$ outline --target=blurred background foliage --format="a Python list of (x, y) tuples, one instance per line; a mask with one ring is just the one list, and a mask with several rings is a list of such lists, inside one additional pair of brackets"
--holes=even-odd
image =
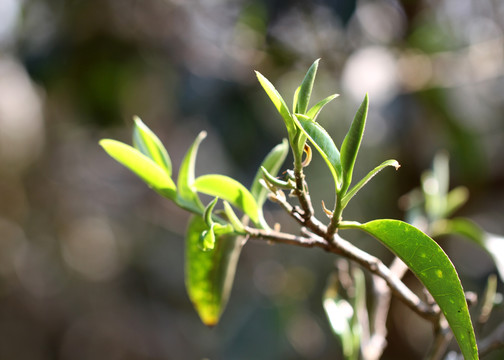
[[(111, 137), (129, 142), (135, 113), (159, 135), (169, 151), (176, 168), (190, 143), (202, 128), (208, 131), (197, 162), (197, 173), (221, 172), (250, 184), (261, 158), (286, 135), (282, 121), (255, 79), (254, 68), (269, 78), (288, 101), (312, 61), (322, 58), (313, 99), (336, 92), (342, 95), (325, 109), (319, 118), (339, 145), (362, 98), (367, 91), (372, 105), (355, 178), (389, 157), (403, 164), (399, 172), (386, 171), (362, 192), (347, 211), (347, 219), (404, 218), (396, 200), (420, 183), (420, 176), (440, 148), (451, 155), (451, 186), (467, 185), (471, 199), (459, 213), (474, 220), (490, 232), (504, 234), (504, 32), (504, 2), (498, 0), (258, 1), (234, 0), (0, 0), (0, 359), (264, 359), (337, 358), (340, 349), (323, 314), (321, 297), (328, 276), (334, 266), (334, 257), (319, 251), (249, 242), (242, 254), (230, 302), (220, 324), (212, 330), (203, 326), (189, 303), (183, 284), (183, 236), (188, 215), (157, 195), (108, 156), (96, 144), (101, 137)], [(430, 325), (393, 301), (390, 341), (384, 359), (420, 358), (430, 340)], [(442, 242), (459, 270), (466, 290), (481, 291), (488, 275), (496, 270), (489, 257), (470, 243), (453, 238)], [(314, 160), (307, 173), (315, 205), (332, 199), (330, 180), (321, 160)], [(388, 262), (391, 257), (374, 239), (347, 237)], [(284, 224), (283, 229), (297, 229), (290, 219), (270, 206), (269, 218)]]

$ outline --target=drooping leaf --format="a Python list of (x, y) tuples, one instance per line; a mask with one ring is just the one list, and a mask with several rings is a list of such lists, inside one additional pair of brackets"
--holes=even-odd
[(350, 199), (365, 185), (377, 174), (386, 167), (393, 166), (396, 170), (400, 167), (399, 163), (395, 160), (387, 160), (375, 168), (371, 171), (362, 179), (349, 191), (345, 195), (342, 200), (343, 208), (347, 205)]
[(282, 117), (286, 126), (288, 133), (290, 142), (292, 140), (296, 131), (296, 129), (292, 119), (292, 117), (286, 104), (282, 97), (268, 79), (266, 78), (260, 73), (257, 70), (256, 73), (257, 77), (263, 88), (268, 95), (271, 100)]
[(478, 352), (474, 333), (463, 289), (456, 271), (448, 257), (435, 241), (413, 226), (399, 220), (376, 220), (363, 224), (353, 223), (346, 227), (358, 228), (368, 233), (380, 241), (402, 260), (419, 279), (435, 300), (446, 318), (453, 332), (465, 359), (469, 360), (478, 359)]
[(216, 236), (213, 250), (205, 252), (200, 249), (200, 238), (202, 233), (209, 229), (201, 216), (194, 215), (189, 222), (186, 237), (185, 264), (185, 283), (188, 294), (203, 323), (208, 326), (213, 326), (217, 324), (228, 300), (233, 283), (237, 264), (242, 246), (242, 238), (231, 234)]
[(234, 230), (236, 233), (245, 234), (245, 231), (243, 223), (240, 220), (234, 211), (231, 206), (227, 201), (223, 201), (225, 214), (226, 214), (227, 219), (232, 226)]
[(251, 193), (255, 200), (259, 208), (262, 208), (267, 196), (267, 190), (262, 187), (259, 181), (262, 177), (263, 173), (260, 168), (263, 167), (273, 176), (276, 176), (282, 165), (288, 153), (289, 147), (287, 140), (283, 139), (282, 143), (275, 146), (267, 155), (263, 161), (259, 169), (256, 174), (251, 187)]
[(432, 225), (432, 236), (439, 236), (453, 234), (461, 235), (475, 243), (488, 253), (494, 262), (498, 271), (501, 280), (504, 281), (504, 237), (491, 234), (486, 232), (479, 226), (471, 220), (466, 218), (455, 218), (451, 219), (445, 219), (436, 221)]
[(141, 120), (138, 116), (134, 116), (135, 126), (133, 132), (133, 146), (152, 160), (166, 171), (169, 176), (172, 176), (172, 163), (167, 151), (159, 139)]
[(250, 192), (239, 182), (227, 176), (214, 174), (199, 176), (194, 182), (194, 188), (198, 191), (209, 195), (216, 196), (229, 202), (244, 212), (257, 225), (259, 218), (258, 208), (256, 202)]
[(351, 184), (353, 170), (364, 132), (368, 109), (368, 96), (367, 93), (355, 116), (350, 128), (343, 141), (341, 149), (341, 160), (343, 171), (343, 183), (341, 193), (344, 194)]
[(299, 93), (297, 98), (296, 107), (295, 113), (305, 114), (307, 110), (311, 95), (313, 86), (317, 71), (320, 59), (316, 59), (307, 72), (300, 87)]
[(318, 115), (324, 106), (334, 99), (338, 97), (340, 95), (338, 94), (334, 94), (329, 96), (315, 104), (312, 108), (309, 109), (306, 115), (310, 118), (316, 121)]
[(110, 139), (102, 139), (99, 143), (110, 156), (123, 165), (132, 171), (157, 192), (166, 197), (173, 200), (176, 194), (176, 188), (175, 184), (167, 172), (152, 160), (134, 148), (128, 145), (118, 141)]
[(297, 114), (293, 117), (296, 123), (299, 128), (319, 152), (327, 164), (333, 176), (337, 188), (339, 189), (341, 185), (342, 172), (342, 168), (339, 151), (330, 136), (322, 126), (304, 115)]
[(177, 202), (180, 206), (192, 211), (200, 212), (204, 210), (204, 208), (194, 188), (195, 166), (196, 158), (198, 149), (201, 142), (206, 136), (206, 131), (200, 132), (191, 146), (188, 150), (180, 166), (177, 185), (178, 185), (178, 193)]

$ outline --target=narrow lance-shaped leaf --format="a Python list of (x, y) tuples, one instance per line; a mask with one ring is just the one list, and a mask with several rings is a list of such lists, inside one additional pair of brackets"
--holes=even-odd
[(257, 204), (250, 192), (239, 182), (227, 176), (214, 174), (199, 176), (194, 182), (194, 188), (198, 191), (209, 195), (216, 196), (229, 202), (244, 212), (256, 224), (258, 224), (259, 217)]
[(135, 126), (133, 132), (133, 146), (145, 155), (150, 158), (167, 172), (170, 177), (172, 174), (172, 163), (167, 151), (159, 139), (141, 120), (138, 116), (134, 116)]
[(117, 161), (129, 169), (137, 175), (152, 188), (162, 195), (173, 200), (176, 194), (176, 188), (175, 184), (167, 172), (152, 160), (134, 148), (128, 145), (118, 141), (110, 139), (103, 139), (99, 143), (109, 155)]
[(365, 185), (377, 174), (386, 167), (393, 166), (396, 170), (400, 167), (399, 163), (395, 160), (387, 160), (375, 168), (371, 171), (361, 180), (343, 197), (342, 201), (343, 209), (347, 205), (351, 198)]
[(300, 87), (300, 88), (297, 100), (295, 113), (305, 114), (307, 110), (311, 95), (313, 86), (317, 71), (319, 62), (320, 59), (316, 59), (307, 72)]
[(320, 101), (313, 106), (313, 107), (308, 110), (307, 115), (307, 116), (315, 121), (323, 107), (331, 101), (339, 96), (339, 94), (333, 94)]
[(368, 96), (367, 93), (356, 114), (348, 132), (345, 137), (341, 149), (341, 160), (343, 171), (343, 183), (341, 193), (344, 194), (349, 187), (352, 179), (353, 170), (364, 132), (368, 109)]
[(337, 189), (341, 187), (342, 168), (339, 151), (330, 136), (322, 126), (305, 116), (297, 113), (294, 118), (299, 128), (315, 147), (319, 152), (327, 164), (333, 176)]
[(292, 119), (292, 117), (285, 102), (281, 96), (269, 80), (256, 70), (257, 77), (263, 88), (268, 95), (271, 100), (282, 117), (286, 126), (288, 133), (291, 143), (296, 133), (296, 129)]
[(276, 176), (282, 165), (283, 164), (288, 153), (289, 147), (287, 139), (283, 139), (282, 143), (275, 146), (266, 156), (256, 174), (252, 184), (250, 192), (256, 201), (258, 207), (261, 209), (267, 197), (267, 190), (262, 187), (259, 181), (262, 177), (261, 167), (264, 167), (268, 172), (274, 176)]
[(341, 228), (358, 228), (368, 233), (380, 241), (404, 262), (428, 290), (441, 309), (453, 332), (465, 359), (469, 360), (478, 359), (478, 352), (474, 333), (463, 289), (456, 271), (448, 257), (435, 241), (415, 227), (404, 222), (396, 220), (376, 220), (364, 224), (354, 223), (348, 223)]
[(195, 215), (190, 219), (186, 236), (185, 265), (185, 283), (188, 294), (203, 323), (210, 327), (217, 324), (228, 300), (233, 283), (237, 263), (242, 246), (242, 237), (228, 234), (226, 235), (216, 236), (214, 250), (205, 252), (200, 249), (200, 235), (209, 228), (202, 217)]
[(182, 207), (194, 212), (201, 213), (204, 208), (193, 186), (194, 181), (195, 165), (197, 153), (200, 143), (206, 136), (206, 131), (201, 131), (187, 152), (180, 166), (178, 177), (178, 192), (177, 203)]
[(293, 98), (292, 110), (294, 114), (296, 111), (299, 95), (299, 91), (300, 93), (301, 86), (298, 86), (295, 91)]

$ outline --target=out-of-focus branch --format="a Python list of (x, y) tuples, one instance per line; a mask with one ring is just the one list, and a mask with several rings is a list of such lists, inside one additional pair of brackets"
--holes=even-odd
[(479, 343), (479, 348), (480, 358), (495, 350), (504, 347), (504, 323), (502, 323), (488, 336)]

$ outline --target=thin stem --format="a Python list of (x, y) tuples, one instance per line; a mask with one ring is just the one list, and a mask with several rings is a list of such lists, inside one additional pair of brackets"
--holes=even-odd
[(372, 273), (378, 276), (384, 280), (390, 288), (393, 294), (397, 296), (401, 301), (422, 317), (430, 321), (436, 322), (439, 317), (440, 311), (437, 305), (431, 306), (424, 303), (386, 266), (377, 258), (361, 250), (337, 235), (334, 236), (334, 242), (329, 242), (321, 237), (309, 237), (297, 236), (272, 230), (264, 230), (247, 227), (245, 227), (245, 231), (253, 238), (294, 245), (305, 247), (319, 247), (325, 250), (345, 257), (359, 264)]

